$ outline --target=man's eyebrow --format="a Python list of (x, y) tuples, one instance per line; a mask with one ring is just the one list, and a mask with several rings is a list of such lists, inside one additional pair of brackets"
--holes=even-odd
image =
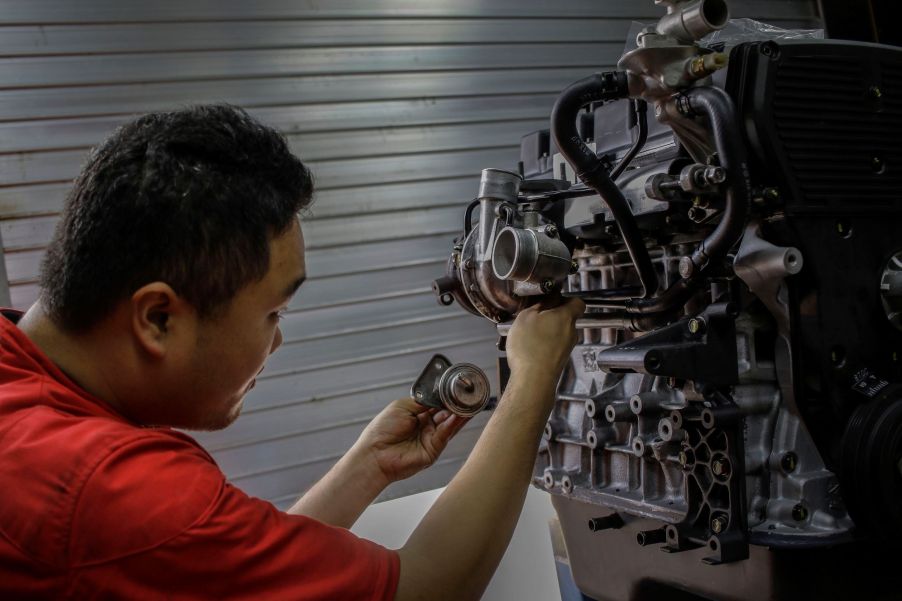
[(302, 275), (294, 281), (285, 289), (283, 294), (284, 298), (290, 298), (298, 289), (301, 285), (306, 279), (306, 275)]

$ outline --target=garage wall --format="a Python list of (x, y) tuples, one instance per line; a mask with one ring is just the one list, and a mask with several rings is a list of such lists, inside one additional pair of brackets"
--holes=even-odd
[[(309, 276), (284, 323), (285, 344), (269, 362), (235, 427), (200, 437), (232, 480), (250, 493), (284, 505), (322, 474), (354, 440), (363, 426), (390, 399), (403, 395), (427, 359), (436, 351), (492, 369), (495, 335), (486, 322), (436, 304), (428, 286), (441, 273), (454, 234), (461, 229), (462, 209), (475, 193), (482, 167), (514, 168), (521, 134), (545, 127), (555, 95), (569, 82), (616, 63), (632, 20), (653, 20), (662, 12), (649, 0), (483, 0), (333, 0), (329, 2), (204, 0), (142, 2), (122, 0), (0, 0), (0, 232), (12, 306), (26, 309), (35, 299), (39, 262), (67, 190), (88, 149), (133, 114), (200, 102), (230, 102), (286, 132), (295, 152), (313, 167), (319, 190), (314, 208), (304, 219)], [(457, 470), (485, 421), (480, 417), (464, 431), (432, 470), (387, 491), (388, 498), (441, 485)], [(813, 1), (758, 0), (741, 3), (733, 12), (787, 26), (813, 24)]]

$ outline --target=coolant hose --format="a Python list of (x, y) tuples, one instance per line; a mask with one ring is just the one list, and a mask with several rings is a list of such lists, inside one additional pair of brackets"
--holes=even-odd
[(718, 225), (699, 245), (690, 258), (692, 267), (684, 273), (681, 265), (683, 278), (677, 281), (658, 297), (651, 299), (637, 299), (627, 302), (626, 310), (631, 313), (647, 314), (662, 313), (685, 304), (704, 282), (704, 273), (708, 267), (719, 263), (742, 235), (747, 219), (751, 194), (746, 154), (740, 139), (738, 123), (733, 102), (723, 89), (705, 86), (691, 89), (677, 97), (677, 109), (686, 117), (707, 116), (720, 163), (727, 173), (724, 212)]
[(734, 104), (726, 92), (719, 88), (705, 86), (690, 89), (677, 98), (677, 108), (684, 116), (691, 117), (704, 114), (708, 119), (720, 164), (726, 171), (726, 200), (723, 216), (714, 231), (700, 244), (691, 257), (694, 273), (703, 270), (710, 264), (721, 261), (743, 233), (749, 212), (751, 193), (746, 152), (741, 140), (739, 125)]
[(597, 192), (609, 208), (622, 236), (630, 256), (637, 270), (642, 289), (642, 298), (648, 298), (657, 291), (657, 275), (629, 205), (620, 190), (610, 177), (603, 162), (582, 140), (578, 132), (576, 122), (579, 111), (588, 104), (626, 98), (628, 94), (627, 78), (625, 72), (606, 72), (594, 74), (571, 85), (559, 96), (553, 108), (551, 118), (551, 131), (555, 145), (568, 163), (572, 166), (580, 180)]

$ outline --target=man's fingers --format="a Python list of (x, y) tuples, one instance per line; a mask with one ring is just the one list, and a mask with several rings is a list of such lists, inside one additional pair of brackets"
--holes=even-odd
[(580, 298), (570, 297), (564, 304), (564, 306), (567, 310), (573, 317), (575, 319), (583, 315), (585, 312), (586, 307), (584, 302)]
[(410, 412), (416, 415), (429, 411), (430, 408), (417, 402), (413, 397), (405, 397), (394, 401), (390, 405)]
[(559, 293), (555, 293), (543, 296), (542, 296), (537, 304), (538, 309), (540, 312), (557, 308), (562, 304), (563, 298)]
[(472, 418), (458, 418), (455, 424), (452, 428), (452, 432), (449, 437), (449, 439), (454, 437), (470, 420)]
[(452, 415), (449, 411), (445, 410), (439, 410), (433, 414), (432, 419), (434, 424), (438, 425), (445, 421)]
[(444, 421), (438, 426), (437, 431), (445, 441), (449, 440), (468, 422), (470, 418), (466, 418), (456, 415), (452, 415)]

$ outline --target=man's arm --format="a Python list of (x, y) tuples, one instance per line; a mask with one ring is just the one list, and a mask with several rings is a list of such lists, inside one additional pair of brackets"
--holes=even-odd
[(424, 518), (401, 550), (401, 575), (396, 601), (428, 599), (434, 601), (479, 599), (504, 553), (519, 517), (530, 480), (541, 433), (554, 401), (554, 392), (560, 372), (575, 342), (574, 321), (585, 310), (582, 301), (572, 300), (550, 311), (534, 306), (520, 313), (509, 335), (506, 348), (511, 369), (511, 377), (502, 399), (465, 464)]
[(449, 441), (466, 423), (466, 419), (419, 405), (410, 397), (393, 402), (369, 424), (355, 444), (326, 475), (301, 497), (288, 513), (304, 515), (334, 526), (350, 528), (369, 505), (390, 483), (406, 478), (434, 463)]

